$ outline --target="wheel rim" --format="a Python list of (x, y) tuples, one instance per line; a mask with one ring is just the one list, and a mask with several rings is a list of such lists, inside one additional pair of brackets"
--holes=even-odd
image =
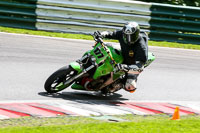
[(51, 87), (50, 87), (52, 91), (59, 91), (64, 89), (70, 85), (71, 85), (71, 83), (64, 85), (65, 82), (75, 75), (75, 71), (71, 71), (65, 75), (62, 75), (56, 78), (51, 85)]

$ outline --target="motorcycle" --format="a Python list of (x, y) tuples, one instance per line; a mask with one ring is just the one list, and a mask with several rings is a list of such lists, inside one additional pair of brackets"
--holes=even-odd
[[(105, 95), (111, 94), (121, 89), (124, 89), (124, 86), (122, 82), (125, 77), (126, 72), (122, 71), (119, 71), (116, 64), (124, 62), (123, 61), (123, 57), (120, 48), (115, 48), (110, 46), (106, 46), (102, 39), (98, 34), (94, 34), (93, 36), (95, 41), (95, 45), (94, 45), (92, 50), (87, 51), (82, 57), (74, 62), (72, 62), (68, 65), (61, 68), (54, 72), (46, 81), (44, 85), (45, 90), (49, 93), (55, 93), (63, 90), (71, 86), (72, 89), (78, 90), (95, 91), (100, 92)], [(155, 59), (155, 56), (150, 51), (148, 54), (148, 60), (144, 66), (145, 67), (149, 66)]]

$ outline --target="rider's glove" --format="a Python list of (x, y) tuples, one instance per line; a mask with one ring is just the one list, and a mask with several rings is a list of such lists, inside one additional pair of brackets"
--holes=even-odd
[(103, 38), (100, 32), (99, 31), (95, 31), (94, 34), (95, 39), (102, 38)]
[(128, 65), (124, 64), (118, 64), (120, 63), (116, 64), (116, 71), (121, 71), (128, 72), (129, 70), (129, 69)]
[(137, 61), (135, 65), (129, 65), (130, 71), (133, 71), (141, 73), (143, 71), (144, 67), (144, 63), (143, 63), (139, 61)]

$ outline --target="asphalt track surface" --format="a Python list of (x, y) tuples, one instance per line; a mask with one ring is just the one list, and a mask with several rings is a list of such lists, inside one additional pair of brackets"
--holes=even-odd
[(92, 48), (94, 41), (77, 40), (57, 38), (43, 37), (25, 35), (21, 35), (5, 33), (0, 33), (0, 101), (19, 100), (59, 100), (63, 99), (72, 100), (114, 100), (159, 101), (200, 101), (200, 51), (194, 50), (188, 50), (172, 48), (153, 47), (149, 47), (149, 51), (153, 52), (157, 59), (147, 68), (144, 71), (138, 78), (138, 90), (134, 93), (129, 93), (123, 90), (121, 90), (112, 96), (108, 97), (104, 97), (96, 93), (81, 91), (75, 91), (71, 89), (67, 89), (57, 94), (49, 95), (44, 91), (43, 85), (48, 76), (61, 67), (68, 64), (72, 61), (74, 61), (82, 56), (84, 52)]

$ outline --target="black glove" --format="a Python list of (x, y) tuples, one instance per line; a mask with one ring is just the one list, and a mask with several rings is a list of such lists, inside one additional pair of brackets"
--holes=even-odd
[(120, 63), (116, 64), (116, 71), (121, 71), (128, 72), (129, 70), (129, 69), (128, 65), (124, 64), (118, 64)]
[(144, 63), (140, 62), (134, 65), (129, 65), (130, 70), (133, 71), (142, 72), (144, 68)]
[(99, 31), (95, 31), (94, 33), (94, 37), (95, 39), (102, 38), (102, 36), (100, 32)]

